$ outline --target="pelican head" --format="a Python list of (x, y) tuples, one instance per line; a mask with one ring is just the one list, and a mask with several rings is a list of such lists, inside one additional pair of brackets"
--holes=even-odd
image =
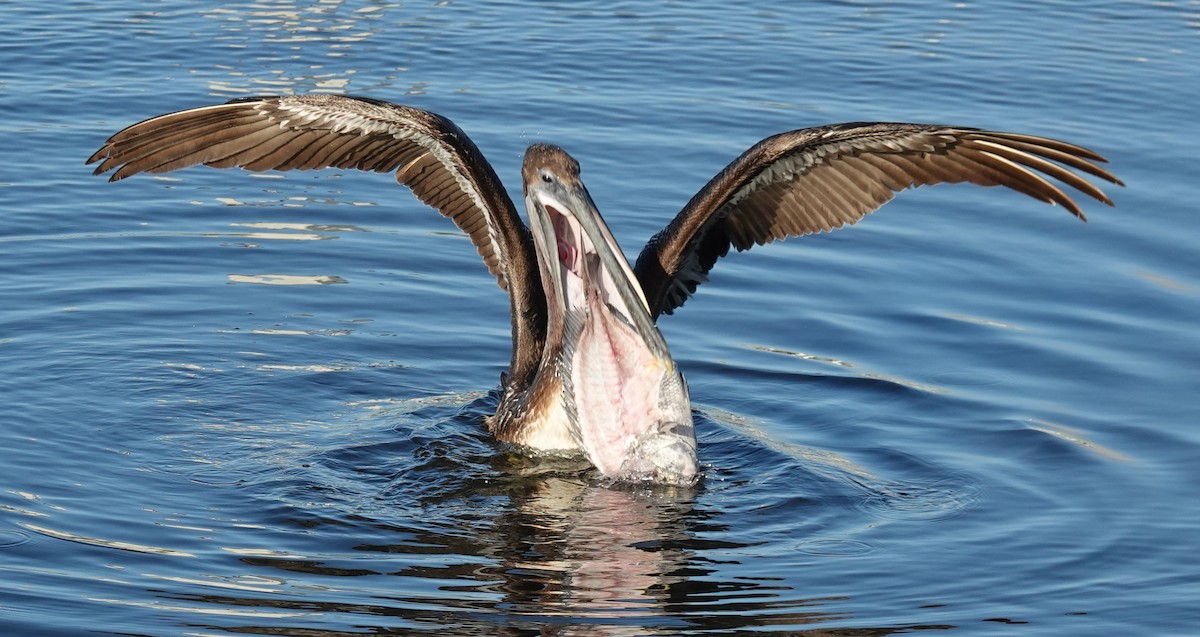
[(650, 314), (641, 287), (580, 178), (578, 162), (560, 148), (537, 143), (526, 151), (523, 168), (524, 195), (548, 309), (548, 326), (542, 369), (560, 375), (567, 429), (601, 473), (622, 480), (693, 483), (698, 473), (695, 436), (686, 384)]

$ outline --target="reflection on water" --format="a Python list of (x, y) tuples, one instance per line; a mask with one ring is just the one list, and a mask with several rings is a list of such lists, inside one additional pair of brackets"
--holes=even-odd
[[(209, 503), (204, 511), (184, 513), (147, 509), (134, 525), (103, 525), (122, 539), (76, 530), (71, 509), (54, 504), (58, 498), (29, 493), (17, 496), (47, 519), (20, 527), (42, 538), (82, 545), (107, 565), (105, 576), (91, 584), (86, 601), (104, 607), (166, 613), (192, 634), (344, 635), (346, 625), (388, 634), (675, 635), (682, 631), (803, 630), (814, 624), (852, 625), (855, 634), (882, 635), (943, 625), (866, 625), (855, 617), (853, 596), (807, 598), (782, 571), (771, 568), (738, 572), (744, 558), (754, 562), (774, 532), (791, 537), (786, 559), (856, 560), (873, 553), (871, 544), (835, 532), (796, 537), (797, 521), (775, 519), (774, 513), (806, 515), (816, 527), (838, 528), (855, 500), (910, 520), (935, 518), (930, 511), (949, 502), (944, 488), (895, 483), (885, 486), (847, 459), (773, 440), (750, 422), (706, 424), (725, 434), (702, 441), (724, 466), (695, 488), (615, 485), (602, 481), (580, 456), (534, 458), (497, 448), (484, 430), (481, 417), (495, 407), (495, 395), (453, 396), (410, 401), (370, 400), (350, 405), (353, 414), (341, 422), (286, 423), (204, 420), (169, 435), (176, 455), (140, 468), (149, 490), (164, 489)], [(236, 384), (235, 370), (207, 370), (173, 363), (169, 368), (189, 373), (199, 396), (210, 373)], [(701, 506), (700, 499), (744, 498), (748, 488), (758, 491), (742, 515), (731, 505)], [(783, 483), (807, 480), (810, 504), (797, 510)], [(138, 543), (151, 519), (162, 545)], [(198, 402), (171, 411), (218, 414)], [(746, 456), (747, 440), (758, 438), (758, 453)], [(756, 518), (761, 510), (760, 528), (733, 528)], [(779, 476), (754, 476), (756, 467)], [(20, 550), (15, 540), (0, 548)]]
[[(337, 557), (245, 548), (224, 548), (254, 575), (186, 577), (144, 573), (152, 601), (96, 597), (93, 601), (187, 614), (221, 616), (223, 624), (203, 626), (214, 634), (343, 635), (343, 630), (322, 625), (373, 627), (377, 634), (519, 634), (616, 636), (768, 628), (799, 630), (811, 624), (852, 619), (845, 610), (824, 608), (831, 602), (843, 607), (849, 599), (802, 599), (782, 578), (768, 576), (725, 579), (718, 575), (721, 564), (699, 554), (750, 549), (751, 545), (703, 538), (725, 528), (715, 514), (696, 509), (693, 489), (622, 488), (592, 483), (583, 474), (509, 478), (486, 493), (460, 493), (460, 497), (503, 496), (507, 503), (494, 518), (459, 513), (454, 527), (412, 527), (365, 519), (323, 520), (316, 524), (373, 528), (375, 537), (396, 541), (354, 545)], [(809, 554), (848, 557), (865, 554), (862, 545), (810, 544)], [(855, 635), (881, 635), (947, 626), (910, 626), (855, 627)]]
[[(293, 0), (271, 0), (240, 6), (222, 6), (205, 10), (204, 17), (219, 22), (219, 33), (213, 40), (224, 46), (252, 51), (252, 59), (262, 69), (218, 68), (229, 75), (224, 79), (208, 79), (208, 87), (214, 94), (235, 96), (303, 92), (344, 92), (359, 71), (350, 50), (359, 55), (369, 55), (374, 48), (369, 42), (389, 25), (381, 20), (389, 11), (400, 9), (403, 3), (383, 2), (364, 5), (347, 1), (297, 2)], [(394, 72), (386, 77), (391, 80), (406, 68), (393, 66)]]
[(228, 274), (229, 282), (273, 285), (317, 285), (346, 284), (347, 280), (335, 275), (302, 275), (280, 274), (257, 274), (253, 275), (241, 274)]
[(20, 526), (29, 530), (59, 539), (105, 547), (136, 552), (166, 555), (180, 557), (195, 557), (192, 554), (176, 550), (122, 541), (90, 537), (69, 532), (56, 530), (32, 524), (25, 523)]
[[(477, 555), (487, 561), (472, 564), (406, 568), (395, 575), (440, 579), (453, 578), (461, 581), (441, 590), (472, 594), (477, 608), (504, 609), (513, 628), (551, 625), (555, 634), (637, 634), (648, 626), (680, 626), (682, 622), (670, 620), (668, 605), (688, 578), (689, 544), (693, 539), (687, 529), (692, 494), (675, 491), (628, 491), (590, 484), (578, 476), (552, 476), (514, 482), (508, 489), (509, 508), (493, 519), (477, 521), (485, 529), (477, 535), (464, 535), (452, 550), (461, 555)], [(360, 546), (356, 550), (406, 553), (446, 541), (435, 536), (400, 545)], [(484, 631), (498, 619), (494, 615), (480, 617), (477, 629)], [(472, 584), (461, 583), (462, 579), (475, 580)]]

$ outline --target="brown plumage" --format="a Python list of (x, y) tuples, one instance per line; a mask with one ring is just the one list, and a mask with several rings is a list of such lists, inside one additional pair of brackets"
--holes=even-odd
[(1061, 205), (1080, 219), (1086, 219), (1081, 209), (1063, 190), (1034, 171), (1040, 171), (1111, 207), (1112, 201), (1095, 186), (1059, 163), (1119, 185), (1121, 181), (1095, 163), (1106, 160), (1088, 149), (1052, 139), (968, 128), (896, 123), (849, 123), (794, 131), (772, 136), (757, 143), (710, 180), (660, 233), (654, 236), (639, 255), (635, 269), (655, 317), (681, 306), (731, 246), (739, 251), (785, 238), (832, 230), (853, 223), (892, 199), (897, 191), (924, 185), (965, 182), (986, 186), (1005, 186), (1045, 202)]
[(418, 198), (452, 220), (469, 237), (500, 287), (510, 292), (512, 314), (528, 319), (513, 322), (514, 353), (509, 375), (528, 383), (538, 367), (544, 336), (537, 324), (544, 320), (545, 302), (537, 271), (531, 237), (493, 169), (467, 135), (452, 122), (434, 113), (377, 100), (317, 94), (294, 96), (274, 96), (236, 99), (227, 103), (171, 113), (139, 122), (113, 135), (87, 162), (100, 162), (94, 174), (115, 170), (109, 181), (117, 181), (141, 172), (160, 173), (199, 164), (220, 168), (241, 167), (252, 171), (337, 168), (396, 173), (396, 181), (409, 187)]
[[(494, 428), (502, 439), (521, 442), (537, 431), (542, 440), (570, 440), (568, 433), (561, 429), (563, 382), (551, 367), (563, 351), (560, 334), (547, 334), (547, 300), (532, 237), (490, 165), (462, 130), (445, 118), (425, 111), (382, 101), (330, 95), (256, 97), (167, 114), (135, 124), (113, 135), (87, 162), (99, 162), (96, 174), (113, 171), (113, 182), (140, 172), (159, 173), (197, 164), (263, 170), (338, 168), (391, 172), (421, 200), (449, 218), (468, 235), (491, 273), (511, 297), (513, 354)], [(895, 123), (850, 123), (793, 131), (769, 137), (754, 145), (710, 180), (642, 250), (633, 271), (644, 292), (651, 321), (681, 306), (731, 246), (739, 251), (789, 237), (832, 230), (856, 222), (907, 188), (940, 183), (967, 182), (985, 186), (1004, 186), (1085, 217), (1075, 201), (1046, 177), (1111, 206), (1110, 198), (1075, 170), (1120, 185), (1120, 180), (1097, 164), (1106, 160), (1088, 149), (1051, 139), (967, 128)], [(556, 161), (546, 165), (565, 178), (578, 180), (578, 164), (560, 149), (535, 145), (527, 157), (525, 185), (538, 178), (530, 168), (543, 154)]]

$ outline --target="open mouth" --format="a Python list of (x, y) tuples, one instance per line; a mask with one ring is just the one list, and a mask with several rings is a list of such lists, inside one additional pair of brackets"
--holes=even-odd
[(606, 475), (629, 479), (691, 484), (697, 471), (694, 436), (687, 406), (687, 391), (646, 308), (638, 283), (616, 243), (585, 195), (537, 190), (529, 194), (529, 206), (545, 274), (552, 280), (552, 289), (546, 289), (551, 312), (562, 324), (562, 349), (558, 368), (563, 378), (564, 401), (571, 415), (571, 432), (594, 465)]
[(544, 204), (544, 208), (551, 222), (556, 246), (556, 254), (562, 269), (559, 275), (562, 281), (566, 307), (590, 313), (595, 310), (594, 303), (616, 316), (624, 323), (629, 324), (631, 320), (618, 292), (611, 273), (604, 267), (596, 246), (586, 234), (578, 220), (569, 213), (564, 213), (553, 205)]
[(551, 219), (557, 244), (557, 252), (558, 258), (563, 267), (577, 277), (582, 278), (581, 265), (579, 257), (580, 249), (580, 243), (579, 228), (565, 215), (551, 205), (545, 205), (544, 208)]
[[(601, 247), (594, 244), (578, 219), (564, 209), (543, 201), (541, 205), (549, 220), (554, 237), (556, 255), (561, 268), (558, 274), (562, 284), (565, 306), (570, 309), (591, 312), (602, 307), (627, 325), (632, 325), (633, 319), (612, 272), (606, 267), (600, 253)], [(620, 250), (608, 243), (605, 247), (608, 251)]]

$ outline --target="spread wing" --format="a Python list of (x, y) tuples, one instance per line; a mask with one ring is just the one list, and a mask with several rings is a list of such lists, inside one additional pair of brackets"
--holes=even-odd
[(634, 266), (655, 318), (682, 305), (731, 246), (739, 251), (785, 238), (832, 230), (855, 222), (892, 199), (898, 191), (927, 184), (968, 182), (984, 186), (1004, 186), (1051, 204), (1059, 204), (1081, 219), (1085, 217), (1076, 202), (1046, 176), (1111, 206), (1112, 202), (1102, 191), (1068, 167), (1121, 186), (1121, 181), (1098, 165), (1104, 158), (1086, 148), (1047, 138), (958, 127), (894, 123), (849, 123), (787, 132), (759, 141), (709, 181), (663, 230), (650, 239)]
[(141, 172), (162, 173), (198, 164), (219, 168), (240, 167), (253, 171), (334, 168), (396, 173), (397, 182), (409, 186), (417, 197), (451, 219), (468, 235), (502, 288), (507, 288), (507, 277), (500, 264), (507, 250), (519, 250), (519, 241), (501, 235), (504, 228), (518, 228), (529, 235), (495, 173), (469, 138), (453, 122), (427, 111), (381, 101), (316, 93), (312, 95), (257, 97), (167, 114), (135, 124), (112, 136), (87, 162), (100, 162), (96, 175), (115, 170), (109, 181), (117, 181)]
[(533, 361), (517, 361), (518, 352), (540, 352), (545, 328), (538, 319), (545, 314), (545, 299), (538, 278), (532, 238), (491, 166), (467, 135), (450, 120), (423, 110), (378, 100), (321, 94), (254, 97), (162, 115), (133, 125), (113, 135), (86, 163), (99, 163), (96, 174), (112, 171), (111, 182), (139, 173), (161, 173), (199, 164), (220, 168), (239, 167), (254, 171), (337, 168), (396, 173), (396, 181), (409, 187), (417, 197), (449, 218), (467, 234), (500, 286), (510, 292), (514, 323), (514, 374), (522, 374)]

